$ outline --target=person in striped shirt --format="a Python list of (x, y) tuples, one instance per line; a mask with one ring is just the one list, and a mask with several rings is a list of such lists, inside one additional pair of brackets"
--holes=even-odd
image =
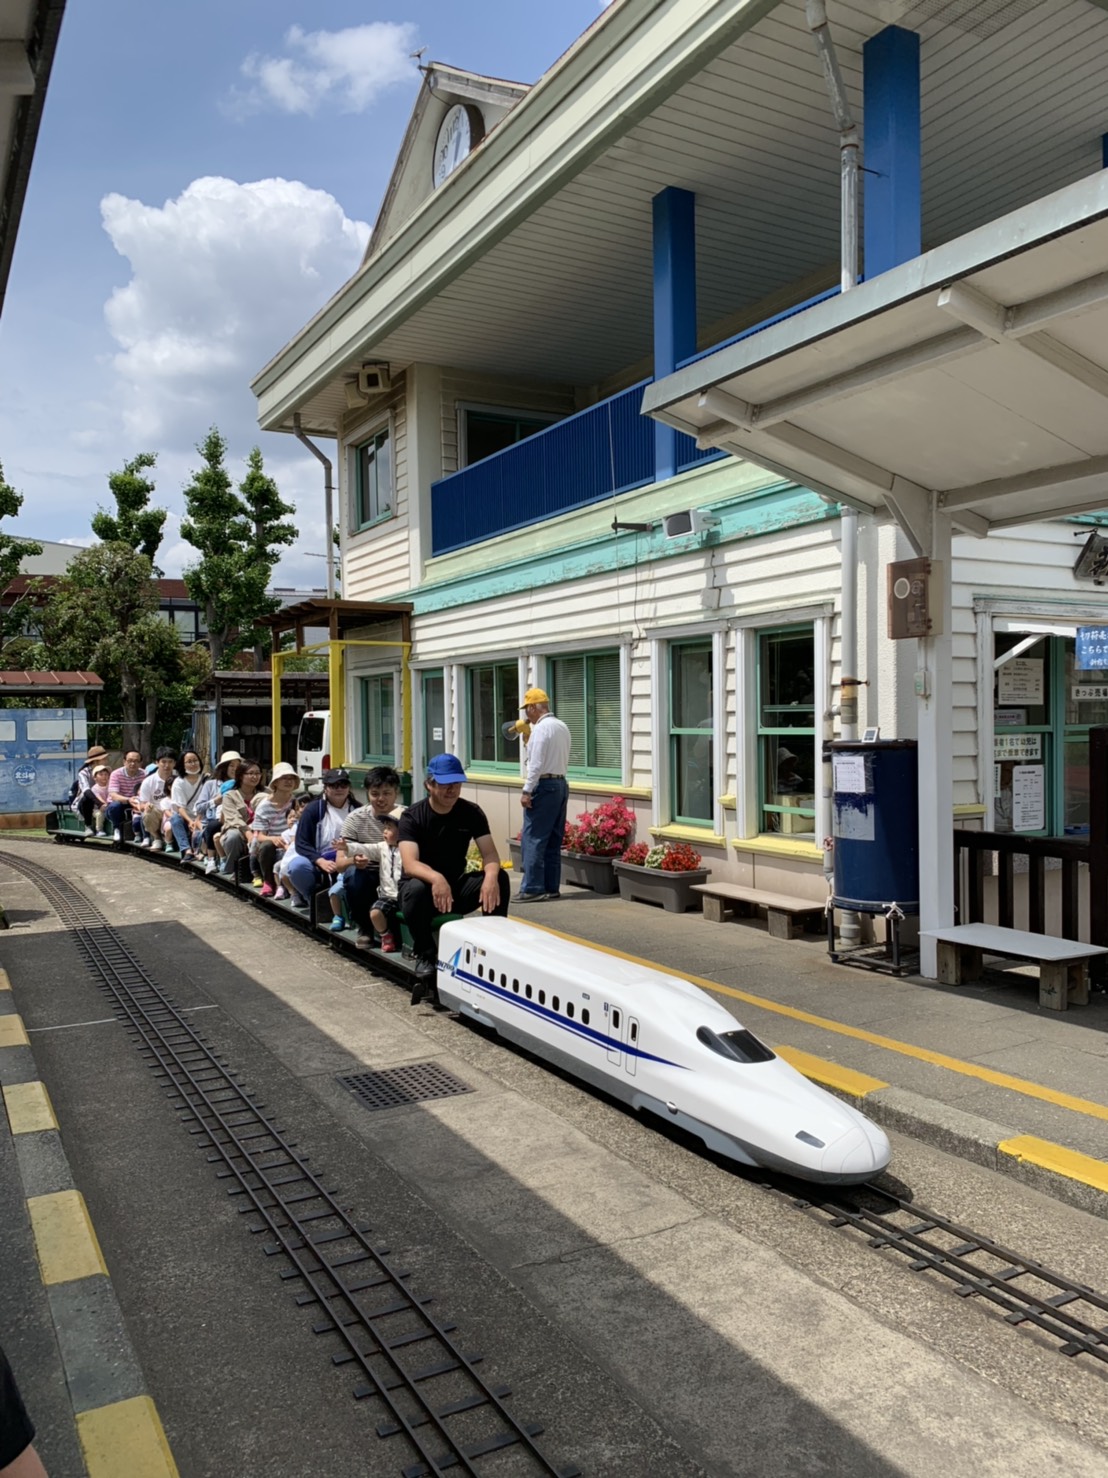
[(141, 815), (143, 807), (137, 796), (145, 776), (141, 754), (136, 750), (130, 750), (125, 753), (123, 766), (111, 773), (108, 784), (108, 802), (106, 813), (116, 841), (133, 840), (133, 819)]
[(271, 774), (268, 792), (260, 797), (255, 805), (253, 823), (250, 829), (251, 853), (257, 864), (262, 879), (261, 892), (262, 897), (272, 897), (276, 891), (275, 866), (280, 852), (284, 850), (282, 835), (287, 827), (293, 794), (299, 784), (296, 772), (292, 765), (282, 762), (275, 766)]

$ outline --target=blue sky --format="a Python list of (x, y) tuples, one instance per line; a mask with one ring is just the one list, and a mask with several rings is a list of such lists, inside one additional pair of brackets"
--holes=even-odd
[(141, 449), (159, 454), (157, 503), (172, 510), (160, 562), (174, 575), (191, 554), (177, 536), (182, 487), (196, 461), (194, 448), (214, 420), (230, 441), (229, 462), (237, 477), (250, 447), (258, 442), (285, 495), (297, 504), (301, 541), (277, 572), (279, 584), (321, 584), (323, 531), (318, 465), (289, 438), (258, 433), (248, 380), (354, 271), (385, 188), (420, 80), (411, 53), (512, 80), (535, 81), (601, 12), (601, 0), (562, 0), (554, 5), (488, 0), (462, 5), (444, 0), (187, 0), (68, 0), (0, 329), (0, 464), (26, 502), (10, 533), (89, 543), (89, 518), (108, 498), (106, 475)]

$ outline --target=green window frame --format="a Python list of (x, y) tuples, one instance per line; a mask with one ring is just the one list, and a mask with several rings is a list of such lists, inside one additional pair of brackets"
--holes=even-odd
[(445, 677), (443, 668), (421, 670), (420, 683), (422, 726), (422, 760), (425, 766), (430, 758), (447, 751), (445, 719)]
[(396, 674), (389, 672), (360, 678), (361, 708), (362, 762), (368, 764), (396, 764)]
[(762, 629), (757, 632), (757, 666), (756, 679), (758, 807), (760, 834), (788, 833), (803, 838), (814, 838), (818, 769), (816, 743), (815, 662), (815, 627), (810, 623)]
[(355, 526), (359, 531), (393, 514), (393, 477), (391, 431), (387, 424), (354, 448)]
[(519, 772), (520, 746), (518, 738), (506, 739), (501, 732), (504, 721), (520, 717), (519, 664), (512, 662), (473, 665), (466, 670), (467, 718), (467, 750), (466, 763), (489, 771)]
[(668, 655), (668, 766), (671, 820), (678, 823), (713, 829), (715, 817), (713, 682), (714, 659), (711, 639), (670, 644)]
[(548, 658), (546, 683), (551, 699), (552, 710), (569, 728), (572, 739), (568, 773), (576, 778), (619, 781), (622, 777), (622, 704), (620, 651), (615, 650), (559, 655)]

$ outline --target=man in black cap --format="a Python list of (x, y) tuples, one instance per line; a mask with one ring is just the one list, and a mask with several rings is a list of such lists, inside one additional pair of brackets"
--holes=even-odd
[(85, 764), (79, 770), (71, 792), (71, 810), (80, 815), (85, 824), (85, 836), (95, 836), (94, 813), (100, 803), (91, 790), (93, 779), (93, 767), (103, 760), (107, 760), (107, 751), (99, 745), (93, 745), (88, 750)]
[[(467, 778), (457, 757), (442, 753), (429, 761), (425, 780), (426, 798), (411, 806), (400, 818), (400, 849), (404, 870), (399, 890), (400, 904), (417, 959), (415, 984), (410, 1001), (415, 1006), (428, 995), (436, 999), (437, 950), (431, 924), (436, 914), (468, 914), (480, 906), (483, 913), (507, 916), (510, 890), (485, 813), (479, 805), (461, 798), (460, 791)], [(482, 861), (481, 873), (466, 873), (466, 859), (471, 842), (476, 842)]]
[(286, 874), (292, 887), (299, 896), (309, 902), (316, 889), (334, 882), (341, 869), (335, 860), (336, 848), (346, 819), (355, 808), (349, 773), (345, 768), (333, 768), (322, 773), (323, 794), (305, 807), (298, 821), (294, 844), (295, 855), (287, 865)]

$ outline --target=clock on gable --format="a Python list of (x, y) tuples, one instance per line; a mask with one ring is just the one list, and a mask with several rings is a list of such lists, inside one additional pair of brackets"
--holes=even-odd
[(441, 185), (481, 141), (485, 132), (483, 116), (478, 108), (465, 104), (456, 104), (448, 109), (439, 127), (435, 142), (432, 165), (434, 187)]

